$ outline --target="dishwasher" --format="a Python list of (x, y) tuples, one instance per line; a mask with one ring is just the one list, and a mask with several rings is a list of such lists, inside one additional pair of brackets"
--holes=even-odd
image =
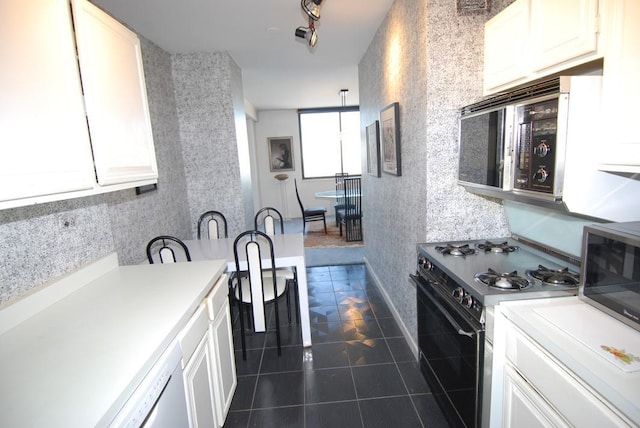
[(180, 345), (178, 341), (174, 341), (158, 360), (126, 403), (110, 424), (109, 427), (118, 428), (136, 428), (140, 427), (151, 428), (188, 428), (189, 424), (183, 379), (182, 356)]

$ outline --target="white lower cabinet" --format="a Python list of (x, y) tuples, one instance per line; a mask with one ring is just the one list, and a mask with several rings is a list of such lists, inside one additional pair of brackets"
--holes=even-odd
[(235, 364), (230, 311), (230, 306), (228, 298), (227, 276), (223, 275), (210, 295), (205, 299), (209, 313), (209, 342), (211, 357), (211, 369), (213, 374), (214, 402), (218, 422), (220, 427), (224, 424), (237, 384), (237, 380)]
[(603, 396), (588, 385), (578, 376), (503, 315), (496, 314), (493, 371), (494, 378), (491, 395), (491, 427), (599, 427), (610, 426), (622, 427), (633, 425), (611, 405)]
[(185, 327), (178, 336), (182, 351), (185, 389), (189, 418), (189, 427), (194, 428), (211, 428), (223, 426), (237, 385), (229, 301), (228, 296), (227, 275), (222, 275)]
[(214, 393), (211, 351), (209, 344), (208, 321), (206, 307), (202, 304), (179, 336), (183, 357), (183, 372), (189, 420), (189, 427), (194, 428), (219, 427), (214, 406)]

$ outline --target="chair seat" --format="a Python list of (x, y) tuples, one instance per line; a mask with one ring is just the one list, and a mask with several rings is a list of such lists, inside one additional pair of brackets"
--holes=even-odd
[[(270, 270), (268, 274), (263, 273), (263, 294), (265, 303), (267, 303), (282, 295), (286, 291), (287, 283), (287, 279), (283, 276), (276, 274), (276, 285), (277, 295), (274, 297), (274, 289), (271, 274)], [(240, 282), (242, 289), (242, 303), (251, 304), (251, 290), (248, 276), (240, 275)], [(240, 300), (240, 297), (238, 283), (238, 277), (236, 276), (232, 282), (234, 293), (236, 300)]]
[(304, 210), (305, 215), (322, 215), (326, 213), (327, 211), (324, 207), (318, 206), (319, 207), (315, 207), (309, 208)]
[[(281, 268), (276, 268), (276, 276), (281, 276), (287, 279), (293, 280), (296, 279), (295, 274), (293, 268), (283, 267)], [(272, 271), (268, 270), (263, 273), (263, 277), (269, 277), (271, 276), (271, 272)]]

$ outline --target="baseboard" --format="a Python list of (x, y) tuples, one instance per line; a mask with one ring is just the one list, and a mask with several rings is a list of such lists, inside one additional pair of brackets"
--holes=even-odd
[(373, 268), (365, 256), (363, 260), (366, 267), (378, 288), (383, 296), (395, 319), (403, 333), (408, 345), (413, 353), (417, 362), (419, 353), (417, 344), (415, 340), (411, 335), (405, 324), (394, 305)]

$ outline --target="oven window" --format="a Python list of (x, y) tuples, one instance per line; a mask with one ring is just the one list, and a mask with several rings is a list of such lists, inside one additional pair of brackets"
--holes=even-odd
[(461, 118), (460, 127), (459, 181), (502, 188), (503, 181), (504, 132), (505, 108), (494, 111)]
[[(459, 334), (439, 308), (447, 308), (448, 303), (437, 295), (429, 293), (430, 298), (419, 285), (418, 289), (418, 338), (421, 355), (421, 369), (441, 408), (452, 426), (461, 426), (472, 427), (477, 426), (480, 414), (481, 396), (481, 376), (484, 340), (483, 331), (470, 325), (453, 310), (448, 311), (463, 330), (475, 332), (472, 337)], [(435, 298), (439, 305), (434, 304), (431, 298)]]

